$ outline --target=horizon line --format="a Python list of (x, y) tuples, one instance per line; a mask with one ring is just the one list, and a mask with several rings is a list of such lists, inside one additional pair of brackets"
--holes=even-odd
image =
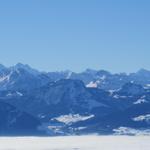
[(130, 75), (128, 74), (136, 73), (140, 71), (149, 71), (150, 73), (150, 70), (145, 68), (141, 68), (136, 71), (130, 72), (129, 71), (128, 73), (124, 71), (116, 72), (111, 73), (113, 72), (106, 69), (101, 68), (103, 69), (95, 69), (87, 67), (88, 68), (83, 69), (83, 71), (74, 71), (70, 69), (55, 70), (54, 71), (50, 70), (52, 71), (48, 70), (50, 71), (44, 71), (46, 70), (39, 69), (32, 67), (33, 66), (26, 63), (23, 63), (19, 62), (8, 66), (3, 64), (4, 63), (0, 63), (1, 68), (2, 67), (9, 68), (7, 69), (12, 68), (16, 66), (20, 66), (21, 69), (21, 66), (29, 67), (31, 69), (35, 70), (39, 72), (44, 72), (48, 73), (57, 72), (68, 72), (77, 73), (81, 73), (91, 71), (97, 71), (95, 72), (101, 71), (105, 71), (110, 73), (111, 74), (125, 74)]

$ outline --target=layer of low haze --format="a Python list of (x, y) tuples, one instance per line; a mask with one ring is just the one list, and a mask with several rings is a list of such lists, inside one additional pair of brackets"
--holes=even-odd
[(129, 136), (73, 136), (70, 136), (66, 137), (51, 137), (47, 138), (33, 137), (29, 137), (15, 138), (17, 137), (12, 138), (6, 137), (8, 138), (0, 138), (0, 150), (102, 150), (149, 150), (150, 144), (149, 142), (150, 138), (149, 136), (137, 136), (133, 137)]

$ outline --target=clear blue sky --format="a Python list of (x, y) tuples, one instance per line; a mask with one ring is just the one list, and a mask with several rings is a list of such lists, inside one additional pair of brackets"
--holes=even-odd
[(0, 63), (1, 63), (7, 66), (13, 65), (18, 62), (28, 64), (40, 70), (52, 71), (69, 69), (75, 71), (81, 71), (87, 68), (100, 69), (105, 69), (114, 72), (132, 72), (142, 68), (150, 69), (150, 0), (4, 0), (0, 2)]

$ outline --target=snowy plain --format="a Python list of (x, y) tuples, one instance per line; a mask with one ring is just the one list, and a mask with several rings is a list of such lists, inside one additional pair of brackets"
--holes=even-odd
[(0, 150), (149, 150), (150, 148), (150, 136), (95, 136), (91, 135), (93, 136), (77, 136), (57, 137), (1, 137), (0, 140)]

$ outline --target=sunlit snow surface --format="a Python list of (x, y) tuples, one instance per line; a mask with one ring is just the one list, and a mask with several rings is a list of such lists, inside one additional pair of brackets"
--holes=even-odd
[(51, 137), (47, 138), (43, 137), (21, 137), (15, 138), (17, 137), (4, 138), (0, 138), (0, 150), (149, 150), (150, 148), (150, 136), (73, 136), (67, 137)]

